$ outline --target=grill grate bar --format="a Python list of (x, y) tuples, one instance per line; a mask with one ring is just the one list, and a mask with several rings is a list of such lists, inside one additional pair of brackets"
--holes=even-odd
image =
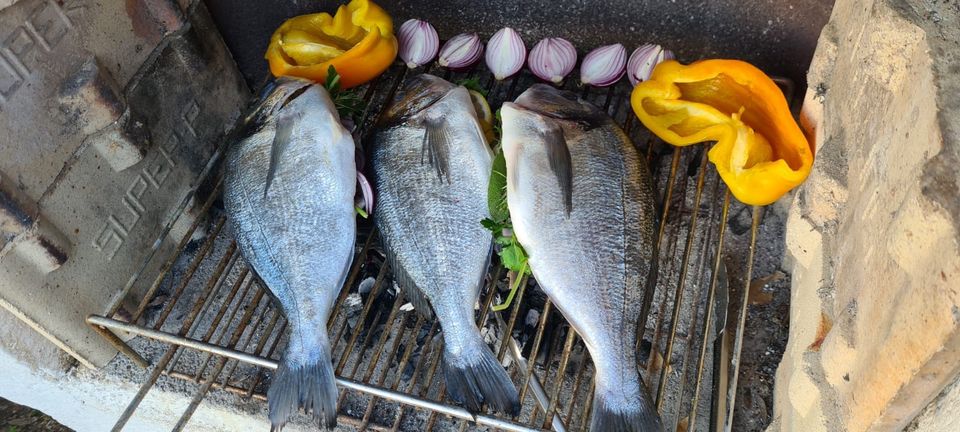
[(567, 334), (558, 370), (557, 377), (553, 391), (549, 399), (550, 403), (549, 408), (545, 410), (545, 419), (542, 428), (549, 428), (554, 415), (556, 411), (563, 382), (562, 378), (566, 371), (573, 344), (577, 336), (572, 327), (568, 327)]
[[(158, 275), (146, 293), (132, 316), (131, 321), (134, 322), (138, 321), (146, 309), (163, 280), (165, 275), (170, 271), (179, 254), (174, 254), (165, 262)], [(217, 195), (222, 184), (222, 175), (216, 185), (213, 192), (206, 200), (199, 210), (199, 214), (206, 214), (214, 202)], [(188, 233), (193, 233), (198, 228), (199, 224), (203, 221), (203, 217), (196, 217), (188, 229)], [(180, 241), (176, 248), (177, 251), (183, 250), (191, 239), (191, 235), (185, 235)], [(122, 304), (118, 302), (116, 305), (107, 315), (112, 316)]]
[[(181, 431), (186, 425), (201, 402), (221, 373), (230, 359), (226, 357), (222, 357), (218, 361), (214, 371), (204, 382), (195, 394), (191, 402), (178, 421), (173, 430), (177, 432)], [(245, 331), (247, 326), (251, 323), (251, 318), (255, 310), (257, 310), (264, 295), (264, 290), (258, 288), (251, 303), (255, 306), (248, 308), (226, 347), (234, 349)], [(253, 323), (253, 327), (258, 326), (263, 314), (261, 313)], [(206, 366), (206, 360), (203, 365)]]
[[(211, 251), (215, 240), (224, 226), (226, 219), (225, 217), (221, 217), (216, 224), (213, 230), (208, 238), (200, 249), (187, 271), (185, 276), (179, 284), (171, 297), (171, 301), (168, 302), (160, 314), (154, 327), (155, 330), (159, 330), (178, 302), (183, 294), (190, 280), (202, 261)], [(226, 260), (222, 264), (226, 266)]]
[[(168, 349), (162, 357), (157, 363), (147, 380), (143, 383), (132, 401), (121, 415), (114, 427), (112, 431), (120, 431), (133, 414), (140, 403), (152, 387), (180, 347), (175, 345)], [(198, 298), (193, 308), (181, 326), (180, 333), (185, 335), (201, 311), (204, 303), (204, 298), (213, 292), (216, 284), (214, 279), (210, 279), (202, 293)], [(99, 318), (102, 317), (92, 316), (87, 320)], [(231, 244), (230, 250), (234, 249), (236, 244)]]
[[(415, 389), (418, 382), (418, 378), (422, 369), (433, 350), (432, 344), (437, 330), (438, 330), (438, 321), (434, 321), (428, 332), (428, 335), (424, 345), (425, 354), (422, 354), (420, 360), (414, 370), (407, 392), (412, 394), (415, 393)], [(405, 409), (403, 405), (397, 407), (397, 412), (393, 426), (391, 427), (391, 431), (397, 431), (400, 425)], [(396, 387), (400, 380), (399, 374), (397, 380)]]
[[(718, 287), (718, 278), (731, 199), (727, 190), (719, 200), (720, 179), (708, 165), (705, 145), (691, 150), (673, 148), (668, 174), (657, 149), (665, 146), (637, 125), (629, 107), (629, 88), (624, 85), (595, 92), (567, 80), (564, 86), (601, 107), (620, 123), (649, 163), (654, 183), (665, 187), (656, 240), (659, 268), (644, 291), (637, 349), (649, 342), (650, 354), (638, 358), (652, 391), (656, 380), (656, 404), (671, 431), (685, 418), (690, 430), (696, 430), (705, 378), (717, 374), (706, 369)], [(276, 365), (288, 323), (265, 289), (238, 254), (222, 217), (216, 217), (207, 239), (201, 243), (181, 276), (169, 274), (203, 218), (196, 218), (174, 254), (161, 265), (161, 273), (149, 287), (130, 324), (94, 315), (87, 321), (135, 362), (147, 362), (124, 342), (110, 338), (112, 328), (173, 344), (155, 364), (149, 377), (114, 428), (120, 430), (161, 374), (200, 385), (177, 427), (183, 427), (212, 388), (260, 401), (265, 401), (264, 378)], [(471, 415), (445, 402), (445, 383), (435, 377), (443, 354), (438, 322), (402, 312), (403, 292), (393, 293), (391, 276), (381, 254), (375, 228), (364, 222), (357, 227), (361, 243), (328, 324), (340, 388), (339, 406), (360, 404), (353, 414), (338, 413), (338, 420), (360, 430), (400, 430), (406, 422), (423, 421), (421, 428), (429, 431), (450, 419), (463, 431), (473, 425)], [(490, 415), (478, 416), (478, 423), (504, 430), (530, 431), (553, 426), (554, 430), (586, 430), (592, 406), (595, 370), (577, 333), (564, 322), (548, 298), (542, 301), (541, 314), (534, 327), (515, 329), (518, 320), (540, 293), (533, 280), (522, 279), (509, 311), (491, 311), (505, 272), (508, 287), (515, 276), (498, 265), (492, 271), (480, 304), (479, 327), (484, 330), (493, 314), (500, 345), (493, 344), (501, 362), (509, 351), (513, 361), (508, 370), (518, 386), (523, 411), (510, 421)], [(415, 71), (398, 64), (361, 91), (367, 104), (356, 124), (355, 135), (364, 137), (408, 76), (429, 71), (432, 65)], [(482, 68), (469, 73), (443, 71), (445, 79), (478, 78), (488, 93), (488, 100), (494, 108), (536, 80), (526, 73), (499, 82)], [(376, 275), (359, 314), (340, 313), (351, 293), (356, 293), (359, 280)], [(733, 361), (739, 362), (748, 305), (744, 296), (737, 323)], [(710, 395), (727, 399), (722, 412), (710, 416), (731, 422), (738, 369), (735, 362), (730, 395)], [(174, 282), (171, 296), (156, 314), (149, 311), (166, 277)], [(752, 269), (760, 209), (753, 208), (746, 284)], [(211, 209), (223, 181), (219, 174), (212, 194), (200, 205), (201, 215)], [(700, 215), (707, 175), (715, 178), (705, 214)], [(172, 313), (189, 307), (180, 300), (199, 291), (190, 313)], [(380, 402), (400, 403), (383, 419)], [(519, 330), (532, 345), (521, 348), (514, 336)], [(689, 369), (696, 370), (692, 383), (687, 383)], [(656, 317), (650, 330), (647, 326), (651, 311)], [(177, 334), (163, 329), (180, 324)], [(697, 289), (709, 279), (709, 290)], [(696, 355), (696, 365), (688, 365), (691, 356)], [(523, 350), (529, 350), (529, 360), (522, 357)], [(201, 270), (215, 265), (212, 274)], [(210, 368), (213, 355), (218, 361)]]
[[(722, 253), (726, 224), (721, 222), (719, 228), (717, 247), (717, 252), (714, 256), (713, 270), (711, 276), (711, 280), (707, 297), (705, 316), (702, 324), (702, 342), (699, 352), (695, 382), (699, 383), (703, 376), (706, 357), (707, 340), (710, 334), (709, 330), (714, 320), (713, 318), (719, 273), (722, 262)], [(721, 217), (720, 221), (726, 221), (728, 215), (730, 200), (730, 192), (725, 188)], [(692, 406), (697, 408), (700, 397), (700, 393), (702, 386), (698, 385), (694, 387), (694, 394), (692, 400)], [(690, 414), (689, 424), (695, 424), (697, 411), (693, 409)], [(718, 333), (720, 329), (715, 329), (714, 333)]]
[[(385, 263), (381, 268), (376, 280), (371, 290), (367, 300), (357, 320), (358, 325), (354, 329), (340, 357), (340, 360), (334, 372), (339, 375), (342, 371), (350, 357), (357, 339), (363, 328), (362, 324), (366, 319), (383, 285), (384, 278), (387, 272), (388, 267)], [(341, 328), (341, 335), (345, 332), (348, 326), (348, 320), (345, 319)], [(340, 337), (331, 344), (332, 351), (335, 351)]]
[[(211, 340), (211, 336), (215, 336), (217, 331), (220, 327), (218, 326), (225, 312), (229, 312), (228, 317), (225, 322), (221, 332), (214, 343), (221, 344), (228, 331), (230, 323), (232, 323), (240, 309), (244, 304), (243, 300), (250, 291), (252, 284), (249, 279), (242, 287), (235, 303), (231, 303), (231, 301), (224, 301), (214, 323), (202, 340), (207, 343)], [(210, 361), (211, 353), (204, 353), (203, 358), (197, 371), (194, 378), (194, 382), (200, 382), (202, 375)], [(172, 367), (176, 366), (177, 362), (176, 360), (172, 363)], [(232, 304), (234, 304), (233, 308), (228, 307)], [(238, 279), (239, 283), (243, 279)]]
[[(673, 310), (669, 335), (664, 356), (667, 363), (672, 356), (676, 335), (676, 331), (679, 326), (680, 314), (691, 251), (693, 250), (699, 211), (707, 165), (707, 152), (703, 151), (702, 155), (694, 202), (694, 208), (698, 210), (693, 212), (690, 219), (690, 226), (680, 267), (680, 274), (673, 302)], [(659, 382), (657, 389), (655, 405), (659, 412), (661, 409), (668, 376), (667, 367), (662, 367)]]
[(740, 358), (742, 350), (747, 313), (749, 302), (750, 284), (752, 279), (752, 275), (754, 256), (756, 248), (756, 240), (759, 225), (762, 215), (762, 208), (758, 206), (753, 206), (752, 211), (751, 237), (748, 255), (745, 280), (745, 284), (743, 289), (738, 322), (731, 362), (730, 363), (733, 367), (733, 372), (730, 379), (730, 384), (727, 397), (729, 400), (729, 408), (725, 416), (724, 432), (728, 432), (732, 431), (733, 411), (735, 407), (737, 385), (739, 376)]
[(552, 310), (552, 302), (548, 299), (546, 299), (544, 307), (540, 316), (540, 320), (534, 338), (529, 361), (520, 391), (519, 399), (522, 405), (525, 401), (525, 396), (530, 384), (531, 379), (534, 375), (534, 369), (541, 344), (542, 337), (549, 317)]
[[(694, 289), (697, 300), (704, 296), (704, 276), (703, 269), (711, 252), (710, 248), (714, 225), (714, 216), (718, 201), (718, 196), (721, 180), (717, 176), (711, 195), (711, 203), (706, 220), (709, 224), (702, 246), (697, 265), (697, 270), (695, 274), (698, 279), (699, 289)], [(687, 330), (687, 335), (684, 342), (684, 348), (680, 371), (679, 386), (682, 396), (677, 398), (674, 407), (674, 412), (681, 412), (685, 394), (687, 374), (690, 368), (687, 367), (692, 349), (690, 344), (695, 340), (697, 317), (701, 315), (697, 312), (690, 321)], [(690, 413), (687, 418), (688, 425), (692, 423), (698, 406), (694, 399), (690, 405)], [(678, 415), (673, 418), (673, 430), (677, 430), (681, 417)], [(694, 384), (694, 391), (698, 391), (703, 385), (698, 377)], [(704, 323), (708, 319), (705, 312)], [(704, 350), (707, 345), (703, 341)]]

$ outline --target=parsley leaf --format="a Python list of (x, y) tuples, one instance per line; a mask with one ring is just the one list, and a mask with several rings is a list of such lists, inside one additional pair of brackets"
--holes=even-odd
[(356, 91), (341, 89), (340, 76), (333, 65), (329, 65), (328, 74), (324, 86), (328, 91), (341, 118), (350, 118), (363, 112), (365, 104), (361, 96)]

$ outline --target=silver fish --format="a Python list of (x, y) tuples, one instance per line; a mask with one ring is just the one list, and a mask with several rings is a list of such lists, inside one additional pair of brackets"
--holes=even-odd
[(241, 252), (280, 303), (289, 323), (290, 338), (268, 392), (269, 416), (273, 430), (279, 430), (301, 407), (329, 429), (335, 427), (337, 392), (326, 323), (353, 260), (356, 229), (354, 202), (356, 182), (355, 145), (350, 133), (341, 126), (339, 116), (326, 90), (320, 86), (300, 79), (280, 78), (247, 119), (245, 129), (227, 152), (224, 199)]
[(420, 75), (409, 80), (379, 121), (372, 141), (371, 160), (379, 201), (375, 219), (396, 280), (419, 312), (428, 316), (435, 312), (443, 329), (444, 347), (443, 363), (447, 390), (452, 399), (476, 414), (485, 402), (499, 411), (513, 413), (519, 409), (518, 393), (510, 378), (482, 339), (474, 319), (474, 307), (487, 272), (493, 237), (479, 222), (488, 216), (487, 187), (492, 166), (492, 153), (485, 139), (468, 91), (434, 76)]
[(654, 260), (654, 215), (653, 192), (648, 171), (628, 137), (604, 112), (570, 94), (545, 85), (534, 85), (512, 103), (505, 103), (501, 109), (503, 137), (502, 142), (507, 168), (507, 200), (515, 234), (528, 253), (530, 265), (536, 280), (583, 339), (596, 366), (595, 386), (591, 431), (662, 431), (659, 418), (640, 377), (637, 364), (637, 321), (642, 305), (642, 297)]

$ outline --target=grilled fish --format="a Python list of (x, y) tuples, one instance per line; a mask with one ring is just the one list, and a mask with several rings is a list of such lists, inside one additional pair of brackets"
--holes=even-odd
[(637, 320), (640, 314), (643, 291), (655, 261), (653, 192), (648, 171), (629, 139), (604, 112), (568, 93), (538, 83), (501, 109), (503, 133), (502, 143), (507, 167), (507, 200), (515, 234), (528, 253), (532, 272), (540, 285), (584, 340), (596, 367), (596, 381), (591, 428), (593, 432), (662, 430), (660, 421), (641, 380), (637, 364)]
[(510, 378), (482, 339), (474, 320), (474, 307), (487, 272), (493, 237), (479, 222), (488, 216), (487, 187), (492, 166), (492, 153), (485, 139), (468, 90), (431, 75), (420, 75), (407, 81), (396, 99), (379, 120), (372, 141), (370, 158), (379, 200), (375, 220), (395, 278), (417, 311), (429, 317), (435, 311), (442, 328), (444, 341), (443, 368), (449, 396), (471, 412), (478, 413), (484, 401), (499, 411), (513, 413), (519, 409), (518, 394)]
[(241, 252), (280, 303), (289, 323), (289, 340), (268, 392), (269, 416), (273, 430), (279, 430), (301, 407), (329, 429), (335, 427), (337, 391), (327, 330), (327, 321), (353, 259), (356, 225), (354, 202), (356, 180), (355, 145), (350, 133), (341, 126), (339, 116), (326, 90), (321, 86), (299, 79), (281, 78), (265, 95), (247, 119), (237, 141), (227, 150), (224, 201)]

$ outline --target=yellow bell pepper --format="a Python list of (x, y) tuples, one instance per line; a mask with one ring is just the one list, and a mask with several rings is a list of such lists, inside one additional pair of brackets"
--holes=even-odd
[(340, 6), (334, 17), (325, 12), (298, 16), (285, 21), (273, 34), (265, 55), (274, 76), (298, 76), (323, 83), (326, 79), (329, 67), (333, 65), (340, 77), (341, 88), (348, 88), (363, 84), (381, 74), (395, 59), (399, 45), (393, 34), (393, 25), (390, 16), (379, 6), (368, 0), (352, 0), (349, 4)]
[(707, 155), (735, 197), (745, 204), (756, 205), (770, 204), (804, 181), (810, 172), (814, 156), (814, 150), (791, 115), (785, 98), (774, 82), (761, 71), (748, 63), (734, 60), (704, 60), (685, 66), (672, 59), (657, 65), (649, 80), (637, 84), (631, 96), (632, 107), (643, 124), (664, 141), (677, 146), (684, 146), (707, 141), (717, 141)]

